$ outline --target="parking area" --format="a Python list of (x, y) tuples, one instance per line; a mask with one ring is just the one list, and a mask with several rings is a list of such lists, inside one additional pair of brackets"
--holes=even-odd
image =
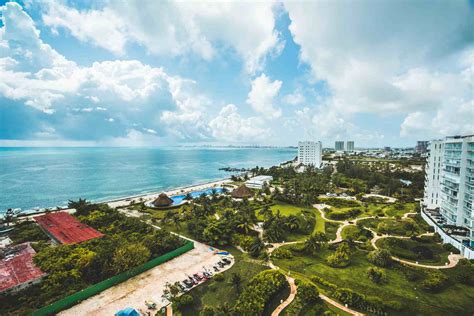
[[(118, 311), (128, 307), (134, 308), (138, 311), (156, 313), (148, 309), (145, 303), (156, 303), (157, 310), (169, 303), (163, 297), (163, 291), (167, 283), (181, 282), (197, 273), (202, 277), (204, 271), (209, 271), (214, 274), (219, 273), (228, 269), (233, 265), (234, 261), (231, 255), (218, 255), (215, 250), (204, 244), (195, 241), (195, 249), (165, 263), (149, 270), (118, 285), (108, 289), (78, 304), (67, 310), (61, 312), (59, 315), (113, 315)], [(216, 272), (213, 267), (219, 263), (224, 257), (231, 261)], [(194, 283), (201, 283), (206, 281), (206, 277), (198, 282), (194, 281)], [(185, 284), (182, 285), (186, 288)]]

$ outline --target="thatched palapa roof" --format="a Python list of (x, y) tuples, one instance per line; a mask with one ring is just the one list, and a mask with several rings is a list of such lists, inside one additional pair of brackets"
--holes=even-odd
[(158, 197), (158, 198), (154, 200), (152, 204), (156, 207), (163, 207), (170, 206), (172, 203), (173, 205), (173, 200), (166, 195), (165, 193), (161, 193)]
[(232, 191), (231, 196), (234, 198), (248, 198), (253, 196), (253, 192), (246, 186), (245, 185), (241, 185), (241, 186), (237, 188)]

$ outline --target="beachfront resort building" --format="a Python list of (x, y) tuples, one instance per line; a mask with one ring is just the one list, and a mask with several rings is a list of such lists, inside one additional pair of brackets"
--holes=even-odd
[(427, 161), (425, 177), (425, 191), (422, 206), (422, 216), (442, 237), (445, 242), (449, 242), (459, 249), (464, 256), (474, 259), (474, 211), (473, 207), (474, 187), (474, 135), (460, 136), (448, 137), (444, 139), (431, 141), (429, 145), (429, 155)]
[(265, 185), (269, 185), (273, 178), (272, 176), (260, 175), (259, 176), (253, 177), (246, 181), (245, 183), (248, 188), (258, 189), (262, 189)]
[(308, 165), (312, 165), (317, 168), (320, 168), (322, 164), (322, 143), (319, 141), (302, 141), (298, 143), (298, 164)]

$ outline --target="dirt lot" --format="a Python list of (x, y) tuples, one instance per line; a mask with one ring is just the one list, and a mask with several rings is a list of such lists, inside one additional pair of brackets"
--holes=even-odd
[[(145, 305), (145, 300), (156, 302), (158, 309), (165, 304), (161, 298), (165, 284), (168, 282), (172, 283), (184, 280), (186, 276), (203, 271), (203, 266), (209, 268), (220, 260), (221, 256), (214, 253), (209, 246), (195, 241), (195, 249), (192, 250), (174, 259), (147, 271), (116, 286), (108, 289), (92, 297), (69, 309), (58, 314), (61, 315), (113, 315), (118, 311), (127, 307), (132, 307), (138, 310), (148, 311)], [(232, 265), (229, 265), (225, 267), (227, 269)]]

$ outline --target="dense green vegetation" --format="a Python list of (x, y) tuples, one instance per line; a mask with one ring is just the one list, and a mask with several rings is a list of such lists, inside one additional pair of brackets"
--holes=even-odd
[(411, 239), (389, 238), (384, 238), (377, 241), (377, 246), (381, 248), (389, 250), (394, 256), (404, 259), (414, 261), (418, 261), (419, 263), (428, 264), (442, 265), (449, 261), (447, 258), (450, 252), (437, 242), (437, 240), (430, 236), (423, 236), (419, 238), (413, 236)]
[(139, 265), (181, 246), (184, 242), (180, 238), (165, 231), (155, 229), (136, 218), (128, 217), (104, 205), (96, 205), (84, 203), (76, 206), (79, 220), (104, 233), (104, 237), (90, 240), (79, 244), (65, 245), (54, 245), (44, 246), (34, 257), (35, 264), (48, 274), (42, 282), (12, 296), (0, 298), (0, 309), (8, 313), (25, 314), (100, 281)]
[(38, 225), (31, 221), (25, 221), (18, 223), (14, 226), (14, 230), (8, 235), (14, 244), (17, 244), (25, 242), (47, 241), (49, 240), (48, 236), (44, 233)]
[[(396, 168), (394, 164), (389, 162), (377, 161), (370, 163), (358, 162), (347, 159), (337, 161), (337, 174), (332, 178), (335, 185), (349, 188), (350, 192), (355, 194), (363, 192), (368, 193), (371, 189), (378, 188), (382, 194), (396, 197), (403, 200), (410, 201), (423, 195), (424, 181), (424, 174), (421, 172), (414, 172), (406, 171), (402, 168)], [(413, 183), (408, 187), (404, 187), (400, 179), (408, 180)]]
[[(390, 314), (421, 314), (426, 315), (455, 314), (466, 315), (474, 297), (473, 277), (465, 285), (459, 282), (463, 275), (467, 275), (474, 268), (473, 264), (465, 260), (464, 265), (451, 269), (439, 271), (442, 275), (437, 274), (432, 276), (432, 270), (410, 267), (391, 262), (384, 253), (375, 255), (378, 268), (377, 272), (382, 272), (382, 282), (374, 282), (369, 275), (368, 269), (376, 267), (369, 262), (367, 251), (353, 248), (349, 265), (345, 268), (331, 266), (327, 261), (327, 257), (335, 254), (337, 250), (323, 247), (317, 253), (309, 254), (294, 246), (286, 246), (282, 248), (292, 251), (293, 255), (290, 259), (273, 259), (274, 263), (285, 270), (290, 270), (292, 275), (315, 282), (323, 292), (357, 309), (370, 310), (374, 313), (384, 311)], [(442, 280), (441, 285), (437, 285), (438, 280)], [(435, 294), (437, 288), (441, 289)]]

